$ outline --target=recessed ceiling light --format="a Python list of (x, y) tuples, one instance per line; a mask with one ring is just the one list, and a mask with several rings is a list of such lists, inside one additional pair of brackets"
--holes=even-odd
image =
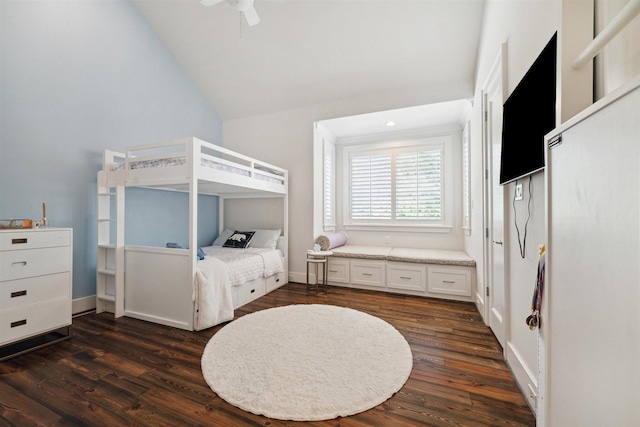
[(395, 126), (395, 122), (391, 121), (388, 121), (386, 124), (386, 126), (390, 127)]

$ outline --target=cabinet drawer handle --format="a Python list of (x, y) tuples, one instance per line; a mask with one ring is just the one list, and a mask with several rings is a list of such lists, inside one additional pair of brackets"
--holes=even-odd
[(256, 292), (255, 291), (255, 289), (253, 289), (249, 292), (252, 293)]
[(22, 296), (26, 296), (27, 294), (27, 290), (23, 290), (21, 291), (12, 292), (11, 294), (11, 298), (19, 297)]
[(333, 273), (337, 273), (339, 271), (335, 270), (329, 270), (329, 272)]
[(401, 276), (399, 277), (402, 279), (406, 279), (407, 280), (411, 279), (411, 277)]
[(27, 244), (28, 242), (28, 238), (16, 238), (12, 239), (12, 244)]
[(374, 274), (370, 273), (362, 273), (363, 276), (371, 276)]
[(27, 265), (27, 263), (26, 261), (22, 261), (20, 262), (14, 262), (11, 264), (13, 268), (14, 267), (23, 267)]
[(27, 323), (27, 319), (23, 319), (23, 320), (16, 321), (11, 323), (11, 328), (17, 327), (19, 326), (26, 325)]
[(281, 280), (278, 278), (275, 280), (276, 282), (277, 283)]
[(443, 283), (453, 284), (457, 283), (455, 281), (445, 280), (443, 280)]

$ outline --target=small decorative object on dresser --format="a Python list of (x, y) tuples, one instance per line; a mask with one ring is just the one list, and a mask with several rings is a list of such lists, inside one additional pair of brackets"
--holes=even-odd
[(71, 305), (72, 281), (72, 228), (47, 228), (42, 229), (0, 230), (0, 361), (69, 338), (72, 312)]

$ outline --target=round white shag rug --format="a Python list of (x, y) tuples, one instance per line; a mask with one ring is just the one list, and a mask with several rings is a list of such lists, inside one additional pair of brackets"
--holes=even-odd
[(268, 309), (243, 316), (226, 325), (213, 336), (204, 349), (201, 365), (204, 378), (213, 391), (230, 404), (249, 412), (275, 419), (299, 421), (317, 421), (356, 414), (381, 404), (399, 390), (407, 381), (413, 366), (412, 353), (406, 340), (392, 325), (378, 318), (356, 310), (328, 305), (292, 305)]

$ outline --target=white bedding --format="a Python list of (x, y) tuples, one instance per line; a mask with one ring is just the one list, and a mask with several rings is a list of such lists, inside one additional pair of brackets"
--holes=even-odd
[(248, 248), (244, 249), (226, 248), (218, 246), (203, 247), (206, 257), (198, 262), (198, 270), (196, 276), (196, 286), (194, 297), (197, 309), (194, 324), (195, 330), (202, 330), (233, 318), (232, 286), (236, 286), (256, 279), (269, 277), (277, 273), (285, 272), (280, 251), (267, 248)]
[(198, 263), (205, 262), (209, 257), (214, 257), (224, 262), (228, 269), (230, 284), (234, 286), (262, 277), (268, 277), (274, 274), (283, 272), (284, 269), (279, 251), (267, 248), (248, 248), (244, 249), (226, 248), (219, 246), (211, 246), (202, 248), (206, 255), (205, 259)]

